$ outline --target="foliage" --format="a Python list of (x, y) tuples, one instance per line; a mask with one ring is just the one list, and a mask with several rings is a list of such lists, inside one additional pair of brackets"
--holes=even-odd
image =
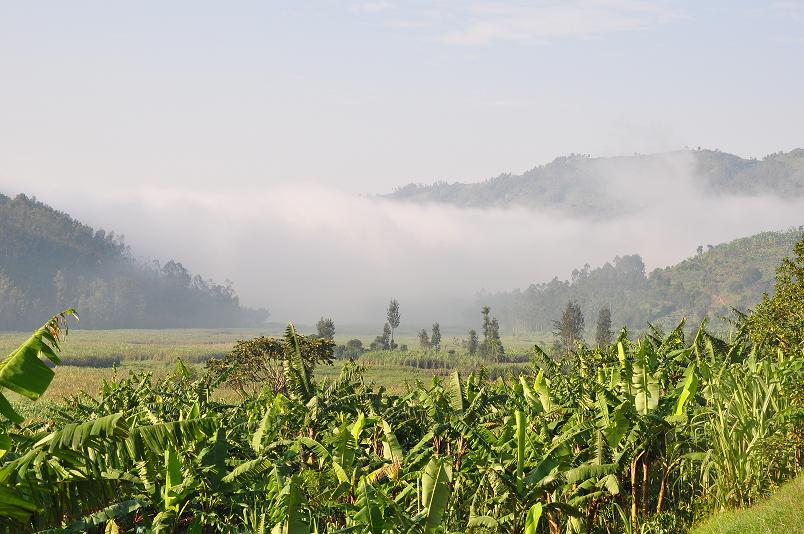
[(350, 339), (346, 344), (335, 347), (334, 352), (334, 356), (338, 359), (358, 359), (365, 351), (362, 341), (358, 339)]
[[(41, 357), (45, 357), (56, 366), (61, 362), (56, 352), (60, 350), (61, 336), (66, 336), (69, 330), (67, 323), (67, 316), (78, 317), (74, 309), (67, 309), (54, 316), (35, 332), (0, 363), (0, 387), (4, 388), (33, 400), (38, 399), (46, 390), (54, 376), (54, 371), (43, 362)], [(0, 391), (0, 415), (18, 425), (24, 418), (14, 410), (5, 395)], [(0, 441), (5, 441), (6, 435), (0, 433)]]
[[(1, 439), (3, 460), (0, 470), (0, 529), (15, 532), (39, 531), (250, 532), (303, 533), (464, 532), (546, 533), (683, 532), (709, 511), (751, 506), (801, 470), (804, 423), (804, 358), (800, 346), (767, 342), (756, 330), (767, 327), (766, 336), (780, 330), (774, 325), (737, 314), (730, 337), (717, 337), (703, 324), (688, 337), (683, 321), (667, 332), (653, 326), (643, 337), (629, 338), (624, 329), (610, 346), (589, 348), (581, 342), (559, 364), (536, 345), (531, 366), (518, 375), (489, 379), (481, 366), (476, 373), (445, 372), (396, 396), (365, 382), (360, 366), (347, 361), (337, 377), (316, 383), (312, 373), (314, 365), (332, 362), (332, 341), (300, 337), (289, 324), (283, 339), (259, 338), (241, 343), (231, 357), (210, 364), (207, 374), (196, 376), (179, 361), (173, 374), (162, 381), (142, 373), (104, 383), (96, 396), (77, 396), (57, 408), (49, 419), (15, 427)], [(260, 360), (270, 361), (281, 378), (245, 376), (238, 402), (226, 402), (215, 395), (217, 387)], [(493, 338), (494, 324), (486, 307), (488, 338)], [(388, 350), (388, 357), (408, 357), (412, 354)], [(48, 384), (39, 383), (27, 390), (36, 393)], [(445, 358), (456, 357), (443, 351), (431, 353)], [(800, 317), (801, 299), (791, 316)]]
[(212, 366), (207, 375), (195, 377), (180, 363), (171, 377), (155, 382), (143, 373), (105, 383), (96, 397), (78, 397), (61, 407), (52, 421), (31, 424), (11, 435), (0, 472), (0, 498), (5, 505), (1, 527), (15, 531), (43, 529), (93, 530), (114, 523), (121, 531), (205, 529), (214, 531), (385, 532), (682, 532), (697, 517), (714, 508), (748, 505), (800, 469), (802, 422), (802, 357), (753, 344), (744, 321), (730, 339), (718, 339), (702, 326), (690, 340), (681, 327), (631, 340), (623, 335), (608, 349), (579, 346), (564, 373), (537, 347), (532, 368), (515, 379), (489, 381), (481, 371), (465, 376), (456, 372), (415, 385), (402, 395), (391, 395), (364, 382), (359, 368), (348, 362), (336, 378), (316, 384), (305, 369), (326, 362), (331, 342), (300, 337), (290, 325), (283, 339), (260, 338), (240, 344), (236, 353), (283, 361), (284, 389), (251, 388), (238, 403), (215, 400), (214, 389), (226, 374)]
[(387, 312), (387, 323), (391, 330), (390, 333), (390, 348), (395, 348), (394, 337), (394, 330), (399, 327), (401, 319), (399, 308), (399, 302), (395, 299), (391, 299)]
[(554, 329), (555, 343), (553, 352), (554, 356), (564, 356), (575, 348), (576, 343), (583, 339), (584, 321), (584, 317), (579, 305), (569, 300), (560, 319), (554, 323)]
[(483, 343), (481, 347), (481, 352), (484, 356), (498, 361), (504, 356), (505, 352), (500, 336), (499, 323), (496, 317), (490, 316), (490, 306), (482, 306), (481, 313), (483, 317), (482, 327), (483, 335)]
[(208, 379), (212, 385), (224, 384), (237, 391), (243, 396), (253, 395), (265, 387), (275, 393), (286, 393), (291, 385), (291, 378), (284, 368), (298, 356), (301, 365), (296, 370), (302, 372), (304, 380), (309, 381), (316, 366), (322, 364), (332, 364), (335, 344), (329, 339), (307, 337), (297, 334), (290, 324), (284, 338), (260, 337), (249, 340), (238, 341), (233, 350), (222, 358), (214, 358), (207, 361)]
[(392, 334), (392, 330), (390, 325), (386, 322), (383, 328), (383, 333), (375, 338), (373, 342), (369, 345), (371, 350), (389, 350), (395, 348), (392, 344), (391, 338)]
[(321, 317), (316, 326), (317, 330), (317, 334), (319, 338), (326, 339), (331, 341), (334, 340), (335, 332), (335, 327), (334, 322), (331, 318), (327, 318)]
[(765, 296), (752, 315), (749, 322), (752, 338), (757, 343), (765, 343), (786, 348), (804, 350), (804, 330), (801, 326), (804, 322), (804, 308), (801, 304), (804, 300), (804, 237), (795, 245), (793, 257), (784, 259), (777, 271), (773, 297)]
[(440, 325), (437, 321), (432, 326), (431, 332), (430, 347), (436, 351), (440, 350), (441, 346), (441, 336)]
[(612, 329), (611, 331), (612, 324), (610, 307), (606, 306), (599, 310), (595, 333), (595, 341), (598, 346), (605, 347), (611, 343)]
[(430, 347), (430, 336), (426, 329), (422, 329), (418, 334), (419, 346), (421, 350), (428, 350)]
[[(711, 250), (689, 258), (675, 265), (647, 273), (642, 259), (639, 255), (619, 256), (597, 268), (584, 267), (575, 271), (569, 280), (554, 279), (548, 282), (532, 284), (525, 289), (493, 294), (480, 294), (477, 302), (493, 306), (506, 332), (550, 332), (558, 313), (570, 300), (578, 303), (585, 317), (595, 317), (601, 308), (609, 307), (613, 324), (623, 326), (633, 331), (642, 331), (648, 322), (669, 329), (686, 317), (698, 322), (707, 317), (729, 316), (733, 308), (746, 312), (761, 302), (764, 293), (773, 292), (774, 271), (785, 256), (789, 255), (802, 236), (802, 227), (782, 232), (767, 232), (715, 246)], [(594, 324), (590, 324), (583, 338), (594, 339)]]
[(467, 346), (467, 350), (470, 355), (474, 355), (478, 350), (479, 345), (477, 332), (473, 329), (468, 330)]

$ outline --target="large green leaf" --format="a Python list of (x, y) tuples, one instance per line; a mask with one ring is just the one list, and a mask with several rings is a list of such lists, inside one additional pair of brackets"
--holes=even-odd
[(268, 472), (273, 466), (271, 462), (264, 458), (258, 458), (256, 459), (248, 460), (239, 464), (231, 471), (222, 478), (222, 482), (231, 483), (242, 481), (256, 482), (262, 480), (264, 473)]
[(387, 421), (383, 420), (381, 421), (384, 435), (383, 448), (384, 458), (393, 462), (402, 463), (404, 456), (404, 451), (390, 425)]
[(634, 401), (637, 411), (640, 415), (646, 415), (658, 406), (659, 398), (659, 383), (655, 375), (650, 373), (647, 362), (643, 357), (633, 363), (632, 386), (632, 391), (634, 394)]
[(35, 504), (29, 502), (18, 495), (12, 490), (6, 487), (0, 486), (0, 517), (9, 517), (21, 522), (25, 522), (38, 508)]
[(180, 449), (189, 443), (195, 443), (213, 435), (219, 423), (218, 419), (211, 417), (200, 418), (146, 425), (131, 429), (126, 444), (129, 453), (133, 458), (138, 460), (149, 457), (150, 453), (161, 455), (170, 447)]
[(517, 491), (521, 492), (523, 483), (523, 475), (525, 456), (525, 445), (527, 425), (525, 415), (519, 410), (515, 410), (516, 436), (517, 449), (516, 478)]
[(458, 412), (462, 412), (465, 408), (465, 399), (464, 390), (460, 375), (458, 371), (454, 371), (445, 385), (446, 392), (452, 409)]
[(298, 336), (294, 325), (291, 323), (286, 327), (285, 338), (291, 352), (286, 356), (284, 361), (286, 376), (289, 386), (289, 391), (306, 402), (311, 399), (314, 394), (312, 384), (303, 360)]
[(597, 479), (610, 474), (616, 473), (620, 467), (616, 464), (603, 464), (601, 465), (585, 465), (566, 471), (564, 474), (568, 484), (575, 484), (591, 478), (593, 479)]
[(684, 412), (684, 407), (689, 398), (695, 395), (696, 389), (697, 391), (698, 379), (693, 365), (691, 364), (689, 368), (687, 369), (685, 378), (681, 393), (677, 402), (675, 411), (675, 415), (682, 415)]
[(542, 505), (539, 501), (531, 507), (528, 511), (526, 515), (525, 522), (525, 527), (524, 534), (537, 534), (537, 529), (538, 523), (542, 513)]
[(526, 402), (531, 409), (537, 412), (541, 411), (542, 407), (541, 403), (533, 389), (527, 381), (524, 375), (520, 375), (519, 380), (523, 390), (523, 396)]
[[(69, 315), (77, 318), (76, 310), (68, 309), (54, 316), (34, 333), (0, 363), (0, 385), (32, 400), (36, 400), (43, 394), (50, 384), (55, 373), (41, 360), (40, 356), (44, 356), (55, 364), (61, 363), (56, 353), (59, 349), (62, 332), (66, 335), (68, 331), (66, 319)], [(0, 414), (15, 423), (21, 423), (24, 419), (12, 407), (4, 395), (0, 392)]]
[(544, 411), (548, 412), (552, 410), (553, 404), (551, 393), (545, 379), (543, 370), (540, 370), (534, 384), (534, 388), (537, 392)]
[(375, 534), (380, 534), (383, 530), (383, 522), (382, 513), (380, 508), (375, 500), (375, 491), (373, 487), (364, 480), (362, 480), (358, 489), (358, 497), (357, 504), (358, 511), (355, 515), (355, 519), (365, 525), (370, 533)]
[(263, 449), (263, 439), (268, 429), (270, 422), (271, 410), (267, 409), (264, 414), (255, 432), (252, 437), (251, 444), (253, 450), (258, 453)]
[(98, 446), (105, 439), (126, 438), (130, 434), (123, 413), (116, 413), (83, 423), (66, 424), (61, 430), (53, 432), (36, 443), (35, 447), (47, 445), (51, 452), (61, 449), (81, 450), (86, 447)]
[(334, 462), (346, 470), (350, 470), (356, 455), (357, 442), (346, 421), (343, 421), (338, 429), (338, 432), (335, 437), (334, 450), (332, 454)]
[(424, 533), (432, 532), (440, 525), (442, 516), (446, 508), (451, 492), (451, 486), (452, 472), (448, 460), (432, 458), (422, 474), (422, 505), (424, 509), (425, 519)]
[(305, 500), (298, 475), (294, 475), (289, 479), (287, 484), (282, 489), (280, 493), (280, 499), (285, 512), (285, 520), (275, 526), (272, 530), (272, 534), (309, 534), (311, 528), (304, 519), (301, 507)]

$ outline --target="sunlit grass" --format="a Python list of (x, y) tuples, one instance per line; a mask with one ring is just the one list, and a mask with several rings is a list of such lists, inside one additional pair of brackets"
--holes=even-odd
[[(263, 335), (282, 335), (281, 331), (247, 329), (86, 330), (72, 327), (59, 355), (63, 360), (48, 390), (38, 401), (34, 402), (11, 393), (9, 397), (22, 413), (33, 415), (46, 410), (47, 406), (81, 392), (96, 396), (103, 381), (128, 376), (129, 372), (149, 371), (158, 379), (171, 372), (177, 359), (181, 358), (187, 365), (200, 371), (209, 358), (220, 357), (232, 349), (237, 341)], [(456, 370), (464, 374), (484, 368), (490, 378), (519, 374), (530, 365), (524, 362), (499, 364), (466, 354), (461, 337), (444, 335), (440, 353), (418, 353), (418, 338), (411, 335), (401, 335), (396, 338), (398, 343), (408, 345), (409, 351), (380, 351), (367, 353), (357, 361), (366, 369), (365, 378), (392, 393), (404, 393), (415, 381), (430, 382), (434, 376), (445, 376)], [(546, 344), (548, 336), (503, 337), (508, 354), (526, 354), (535, 343)], [(8, 354), (29, 337), (31, 332), (0, 332), (0, 354)], [(320, 367), (315, 371), (318, 379), (337, 376), (344, 362), (336, 360), (333, 365)], [(337, 335), (335, 341), (341, 344), (358, 337), (367, 347), (374, 337), (344, 332)], [(216, 396), (231, 400), (237, 396), (235, 392), (222, 388), (216, 391)]]
[(780, 487), (777, 491), (765, 500), (753, 506), (742, 510), (721, 512), (713, 515), (691, 532), (696, 534), (785, 534), (804, 533), (804, 475), (799, 475), (797, 478)]

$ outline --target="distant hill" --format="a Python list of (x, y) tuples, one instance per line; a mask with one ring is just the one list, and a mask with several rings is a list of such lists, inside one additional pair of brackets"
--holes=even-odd
[[(660, 154), (602, 158), (592, 158), (585, 155), (572, 155), (558, 158), (548, 164), (536, 167), (520, 175), (504, 174), (479, 183), (441, 182), (430, 185), (409, 184), (385, 196), (394, 200), (422, 203), (441, 203), (477, 208), (519, 206), (562, 210), (568, 213), (592, 218), (622, 214), (626, 208), (617, 196), (621, 191), (640, 186), (647, 180), (667, 188), (678, 186), (674, 181), (679, 174), (691, 170), (698, 181), (693, 185), (702, 193), (717, 195), (752, 195), (767, 194), (786, 198), (804, 196), (804, 149), (796, 149), (786, 153), (774, 153), (761, 160), (741, 158), (731, 154), (710, 150), (689, 150)], [(620, 184), (619, 189), (611, 184)]]
[(569, 300), (577, 301), (584, 313), (588, 338), (593, 337), (598, 310), (605, 306), (611, 308), (613, 325), (618, 328), (625, 325), (634, 330), (643, 330), (648, 322), (664, 326), (673, 325), (686, 316), (694, 323), (706, 316), (713, 317), (729, 315), (731, 307), (745, 312), (761, 300), (763, 293), (772, 291), (775, 270), (783, 258), (790, 255), (796, 242), (802, 238), (803, 227), (782, 232), (766, 232), (709, 248), (675, 265), (647, 273), (640, 255), (618, 257), (601, 267), (591, 269), (588, 265), (573, 272), (570, 280), (554, 279), (550, 282), (533, 284), (526, 289), (478, 296), (478, 305), (490, 305), (505, 334), (531, 332), (549, 332)]
[(264, 323), (268, 315), (266, 311), (242, 308), (232, 287), (194, 276), (180, 263), (172, 260), (164, 264), (140, 262), (134, 259), (121, 237), (92, 228), (32, 198), (21, 195), (13, 198), (0, 194), (0, 330), (28, 329), (40, 325), (52, 314), (73, 305), (80, 311), (82, 328), (151, 328), (251, 326)]

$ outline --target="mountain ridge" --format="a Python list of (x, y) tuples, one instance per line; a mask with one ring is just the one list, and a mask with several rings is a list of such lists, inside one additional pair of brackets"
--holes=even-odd
[(776, 152), (761, 159), (745, 158), (715, 150), (690, 150), (631, 156), (597, 157), (581, 154), (558, 157), (549, 163), (534, 167), (520, 174), (505, 173), (480, 182), (437, 182), (427, 185), (410, 183), (380, 197), (391, 200), (419, 203), (433, 203), (476, 208), (520, 206), (532, 209), (559, 209), (575, 216), (597, 218), (622, 215), (625, 211), (617, 199), (618, 194), (650, 180), (661, 186), (670, 187), (677, 185), (678, 177), (692, 178), (692, 186), (699, 193), (718, 196), (733, 195), (769, 195), (785, 198), (804, 196), (804, 149), (797, 148), (787, 152)]

